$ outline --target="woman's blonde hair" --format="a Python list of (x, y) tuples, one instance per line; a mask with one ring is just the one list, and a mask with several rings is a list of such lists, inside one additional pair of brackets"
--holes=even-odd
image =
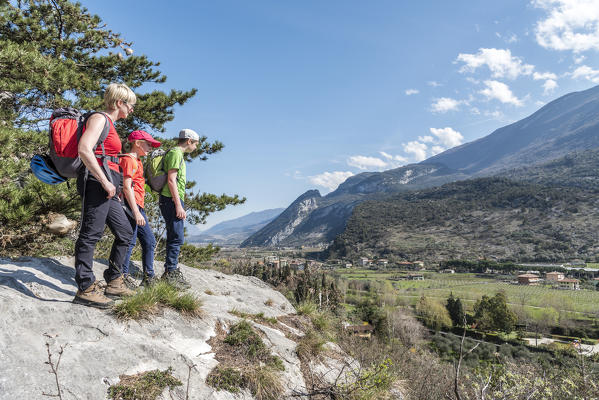
[(127, 85), (119, 83), (110, 83), (106, 89), (104, 96), (104, 105), (106, 110), (113, 110), (117, 108), (116, 102), (120, 100), (132, 105), (136, 102), (136, 96), (134, 93)]

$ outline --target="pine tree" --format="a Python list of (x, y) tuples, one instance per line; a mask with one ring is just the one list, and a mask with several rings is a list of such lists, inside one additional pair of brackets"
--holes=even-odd
[[(12, 1), (0, 0), (0, 249), (1, 253), (34, 254), (48, 250), (48, 245), (61, 240), (43, 233), (43, 224), (48, 213), (57, 212), (78, 220), (80, 201), (73, 184), (50, 186), (37, 181), (30, 172), (28, 164), (33, 154), (47, 152), (47, 123), (52, 109), (68, 106), (86, 111), (101, 109), (104, 89), (110, 82), (121, 82), (138, 91), (138, 101), (132, 117), (116, 122), (116, 129), (123, 140), (132, 130), (143, 129), (157, 133), (165, 133), (165, 124), (174, 119), (174, 106), (184, 104), (196, 94), (196, 89), (162, 91), (158, 89), (143, 91), (147, 84), (157, 85), (165, 83), (167, 78), (157, 68), (160, 63), (149, 60), (145, 55), (133, 55), (132, 43), (124, 40), (121, 35), (106, 28), (99, 16), (93, 15), (79, 4), (64, 0), (24, 0)], [(209, 214), (223, 209), (227, 206), (243, 203), (245, 199), (235, 196), (191, 193), (185, 197), (189, 223), (203, 223)], [(187, 155), (187, 160), (206, 160), (207, 156), (223, 150), (223, 144), (218, 141), (211, 142), (203, 135), (196, 151)], [(148, 195), (147, 210), (154, 227), (161, 227), (155, 196)], [(65, 239), (65, 246), (54, 249), (63, 254), (72, 248), (72, 240)], [(202, 253), (206, 258), (218, 249), (213, 248)], [(175, 141), (165, 140), (164, 147), (172, 146)], [(188, 182), (188, 189), (193, 189), (195, 182)]]
[(463, 306), (460, 299), (454, 297), (452, 291), (447, 300), (446, 306), (445, 306), (453, 323), (454, 326), (464, 326), (464, 317), (465, 316)]

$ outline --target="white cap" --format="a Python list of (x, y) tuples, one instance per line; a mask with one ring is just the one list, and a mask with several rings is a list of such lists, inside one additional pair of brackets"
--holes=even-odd
[(199, 141), (199, 135), (194, 131), (190, 129), (182, 129), (179, 133), (178, 139), (191, 139), (195, 141)]

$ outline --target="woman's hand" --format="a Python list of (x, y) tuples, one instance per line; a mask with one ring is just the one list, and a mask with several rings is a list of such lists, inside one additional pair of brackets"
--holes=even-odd
[(106, 179), (104, 179), (101, 183), (103, 188), (107, 193), (107, 198), (110, 199), (115, 196), (116, 192), (116, 188), (111, 182)]

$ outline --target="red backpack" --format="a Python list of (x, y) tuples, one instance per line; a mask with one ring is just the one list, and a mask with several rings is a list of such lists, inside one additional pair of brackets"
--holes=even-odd
[[(78, 155), (78, 143), (81, 136), (83, 128), (90, 116), (97, 112), (92, 112), (82, 115), (78, 110), (71, 108), (61, 108), (53, 111), (50, 119), (49, 128), (49, 139), (50, 157), (56, 170), (62, 177), (69, 178), (73, 178), (77, 177), (82, 168), (83, 164)], [(106, 157), (103, 144), (108, 135), (110, 127), (107, 117), (103, 114), (106, 118), (106, 122), (97, 143), (95, 147), (101, 146), (102, 150), (102, 158)]]

